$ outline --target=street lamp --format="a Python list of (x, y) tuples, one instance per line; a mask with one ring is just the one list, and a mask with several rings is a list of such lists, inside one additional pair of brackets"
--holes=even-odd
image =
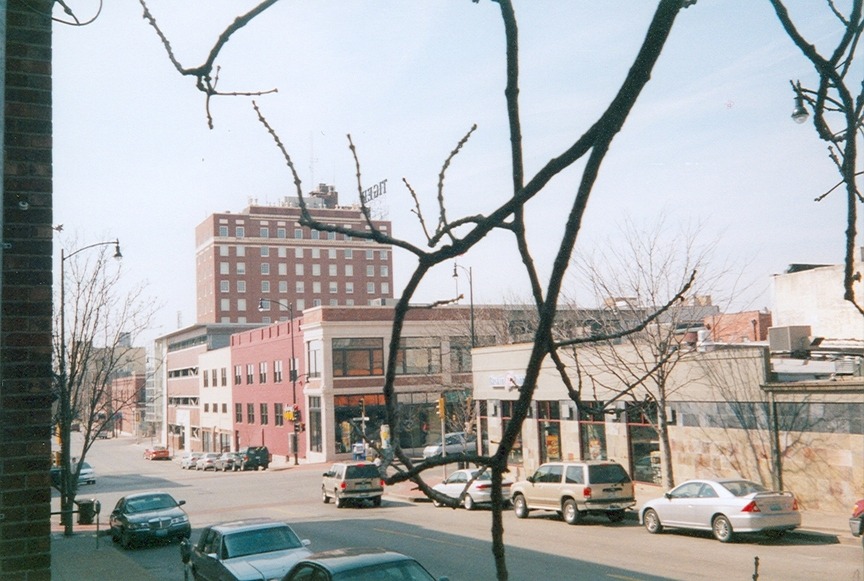
[(803, 103), (803, 95), (800, 82), (797, 82), (794, 87), (795, 93), (795, 106), (791, 115), (791, 117), (796, 123), (801, 124), (805, 123), (809, 116), (809, 114)]
[(88, 245), (68, 253), (61, 246), (60, 291), (60, 378), (60, 388), (59, 392), (60, 404), (61, 469), (61, 517), (64, 524), (64, 535), (69, 536), (73, 535), (72, 524), (72, 508), (68, 493), (70, 481), (69, 469), (71, 462), (71, 408), (70, 395), (68, 391), (68, 378), (66, 354), (65, 319), (65, 261), (79, 253), (92, 248), (113, 244), (115, 248), (114, 259), (122, 259), (118, 238), (113, 241), (105, 241)]
[[(473, 276), (471, 267), (466, 268), (454, 262), (453, 272), (452, 277), (457, 279), (457, 286), (459, 277), (457, 269), (460, 268), (468, 274), (469, 288), (470, 314), (470, 322), (471, 344), (472, 348), (476, 346), (475, 324), (473, 292)], [(457, 287), (457, 294), (458, 292), (458, 285)]]
[[(297, 403), (296, 385), (298, 376), (295, 364), (294, 325), (294, 314), (293, 303), (283, 303), (279, 301), (274, 301), (269, 299), (259, 298), (258, 311), (262, 312), (266, 310), (270, 303), (275, 303), (281, 306), (289, 308), (290, 324), (291, 362), (289, 373), (292, 385), (292, 404), (296, 409)], [(298, 438), (297, 434), (298, 420), (295, 415), (294, 422), (294, 429), (291, 433), (291, 442), (294, 458), (294, 465), (299, 465), (298, 452)]]

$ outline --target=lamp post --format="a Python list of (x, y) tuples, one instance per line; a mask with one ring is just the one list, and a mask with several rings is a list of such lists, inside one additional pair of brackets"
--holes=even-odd
[(71, 404), (68, 383), (68, 377), (66, 353), (65, 318), (65, 261), (79, 253), (92, 248), (113, 244), (115, 248), (114, 258), (120, 260), (122, 256), (119, 245), (119, 238), (112, 241), (105, 241), (88, 245), (68, 253), (61, 246), (60, 285), (60, 353), (59, 358), (60, 372), (59, 377), (60, 387), (59, 391), (60, 409), (59, 429), (61, 441), (61, 479), (60, 483), (61, 495), (61, 518), (64, 525), (64, 535), (69, 536), (73, 535), (72, 524), (72, 508), (69, 496), (71, 477), (70, 471), (71, 465)]
[[(475, 322), (474, 311), (473, 288), (473, 276), (471, 267), (466, 268), (454, 262), (453, 272), (452, 277), (457, 279), (457, 286), (459, 277), (457, 269), (461, 269), (468, 274), (469, 287), (470, 317), (471, 346), (476, 348)], [(457, 288), (457, 294), (458, 292), (458, 286)]]
[[(270, 303), (275, 303), (289, 309), (290, 324), (291, 362), (289, 373), (292, 385), (292, 404), (295, 409), (297, 408), (297, 402), (296, 385), (298, 376), (295, 364), (294, 317), (294, 313), (293, 302), (287, 304), (277, 301), (261, 298), (260, 297), (258, 307), (259, 312), (263, 312)], [(298, 452), (298, 435), (299, 419), (294, 415), (294, 430), (292, 430), (290, 438), (294, 459), (294, 465), (299, 465)]]

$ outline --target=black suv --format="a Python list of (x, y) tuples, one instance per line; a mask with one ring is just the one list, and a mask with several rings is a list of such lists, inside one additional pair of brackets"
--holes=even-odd
[(270, 461), (270, 454), (268, 448), (264, 446), (256, 446), (244, 448), (239, 451), (240, 459), (240, 466), (242, 470), (257, 470), (259, 467), (265, 470), (268, 468)]

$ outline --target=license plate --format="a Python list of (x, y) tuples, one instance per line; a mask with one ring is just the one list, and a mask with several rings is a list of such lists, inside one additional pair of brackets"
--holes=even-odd
[(771, 511), (781, 511), (782, 509), (782, 507), (780, 505), (774, 504), (769, 507)]

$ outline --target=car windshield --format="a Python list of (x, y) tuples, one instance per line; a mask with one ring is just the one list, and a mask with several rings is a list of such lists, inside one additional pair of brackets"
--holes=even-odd
[(363, 478), (378, 478), (379, 474), (378, 467), (373, 464), (366, 464), (362, 465), (348, 466), (346, 470), (346, 478), (350, 479)]
[(287, 526), (280, 526), (245, 531), (241, 531), (226, 535), (224, 541), (227, 558), (235, 558), (244, 556), (298, 548), (303, 546), (296, 534)]
[(750, 481), (741, 480), (739, 481), (729, 481), (720, 483), (721, 486), (737, 497), (743, 497), (755, 493), (768, 491), (768, 489), (761, 485)]
[(589, 465), (588, 469), (589, 475), (589, 481), (592, 483), (623, 483), (630, 482), (630, 478), (626, 471), (619, 464), (598, 464), (596, 465)]
[(433, 577), (418, 563), (412, 560), (394, 562), (372, 565), (336, 573), (332, 576), (333, 581), (432, 581)]
[(167, 495), (157, 495), (135, 498), (127, 500), (127, 513), (133, 513), (146, 512), (171, 508), (177, 506), (176, 502), (171, 496)]

